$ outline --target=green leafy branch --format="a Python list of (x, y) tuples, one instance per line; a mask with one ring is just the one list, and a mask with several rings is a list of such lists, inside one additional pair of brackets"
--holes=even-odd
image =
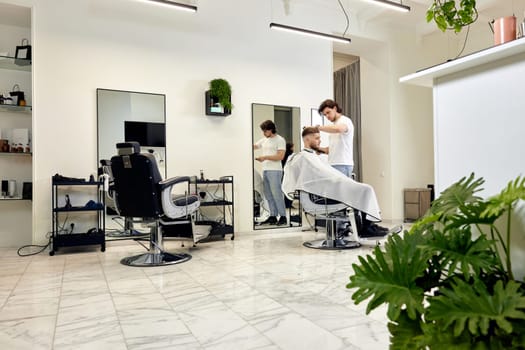
[(464, 26), (468, 26), (476, 21), (478, 17), (475, 0), (459, 0), (459, 9), (454, 0), (434, 0), (432, 4), (427, 11), (426, 16), (427, 22), (435, 21), (438, 28), (444, 32), (447, 30), (454, 30), (457, 34)]

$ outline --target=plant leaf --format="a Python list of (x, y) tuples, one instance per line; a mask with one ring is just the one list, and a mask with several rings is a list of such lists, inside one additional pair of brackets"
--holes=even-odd
[(509, 182), (505, 188), (497, 195), (490, 198), (486, 207), (482, 214), (483, 218), (484, 217), (500, 216), (508, 207), (513, 207), (519, 199), (525, 200), (525, 177), (518, 176), (515, 180)]
[(507, 335), (513, 333), (513, 320), (525, 320), (525, 297), (518, 291), (520, 284), (514, 281), (510, 281), (504, 286), (501, 280), (497, 282), (491, 295), (482, 281), (477, 278), (472, 285), (456, 278), (451, 285), (451, 289), (441, 287), (439, 296), (429, 298), (429, 307), (426, 315), (428, 320), (433, 320), (443, 322), (443, 331), (453, 326), (455, 336), (459, 336), (466, 329), (472, 336), (489, 335), (489, 331)]
[(470, 203), (463, 205), (458, 208), (459, 212), (458, 213), (447, 216), (446, 220), (448, 221), (447, 225), (444, 230), (446, 231), (455, 228), (468, 226), (476, 224), (491, 225), (503, 214), (503, 211), (488, 212), (486, 213), (489, 204), (486, 200), (485, 202), (478, 202)]
[(424, 338), (425, 336), (421, 327), (422, 321), (418, 319), (417, 320), (413, 320), (408, 317), (406, 310), (402, 310), (396, 322), (388, 322), (388, 328), (391, 335), (392, 335), (391, 340), (390, 350), (398, 350), (415, 349), (413, 350), (425, 349), (426, 342)]
[(453, 184), (443, 191), (438, 198), (436, 198), (432, 204), (430, 211), (433, 214), (437, 214), (443, 217), (446, 221), (449, 215), (453, 215), (457, 213), (459, 207), (469, 203), (477, 203), (481, 201), (480, 197), (474, 194), (482, 190), (481, 186), (484, 182), (483, 178), (474, 179), (475, 175), (472, 172), (469, 177), (464, 177), (457, 182)]
[(440, 267), (447, 268), (449, 276), (456, 271), (460, 271), (467, 280), (471, 273), (479, 274), (483, 271), (488, 271), (493, 270), (498, 267), (502, 268), (501, 263), (494, 251), (495, 242), (487, 239), (484, 234), (473, 240), (470, 226), (466, 226), (462, 228), (457, 228), (446, 231), (432, 230), (431, 232), (432, 238), (428, 240), (421, 247), (433, 255), (438, 255)]
[(427, 266), (427, 262), (430, 256), (417, 246), (424, 240), (420, 234), (411, 235), (405, 232), (405, 239), (398, 236), (391, 236), (386, 243), (384, 253), (379, 247), (375, 247), (372, 255), (368, 255), (364, 258), (359, 256), (360, 265), (353, 264), (354, 275), (350, 276), (350, 283), (347, 284), (347, 288), (358, 288), (351, 297), (357, 304), (371, 297), (367, 307), (366, 314), (385, 302), (389, 305), (387, 314), (390, 320), (394, 321), (398, 319), (401, 310), (406, 308), (409, 317), (414, 320), (423, 310), (423, 289), (416, 285), (416, 279), (422, 276)]

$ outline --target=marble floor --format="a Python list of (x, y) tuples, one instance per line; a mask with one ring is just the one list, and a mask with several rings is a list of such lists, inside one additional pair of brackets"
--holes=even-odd
[(126, 256), (142, 253), (144, 248), (131, 241), (108, 242), (105, 253), (94, 247), (87, 247), (64, 250), (51, 257), (47, 251), (33, 256), (19, 257), (14, 249), (0, 249), (0, 349), (97, 349), (228, 349), (301, 350), (362, 349), (371, 350), (388, 349), (389, 337), (386, 325), (386, 308), (382, 307), (369, 315), (365, 315), (366, 304), (353, 305), (350, 292), (345, 287), (357, 257), (370, 252), (374, 246), (373, 242), (355, 250), (339, 251), (323, 251), (302, 247), (302, 241), (323, 237), (321, 233), (281, 230), (270, 230), (256, 233), (237, 234), (234, 241), (228, 239), (200, 244), (195, 248), (181, 248), (178, 242), (166, 242), (169, 251), (189, 251), (193, 258), (186, 263), (164, 267), (135, 268), (122, 265), (118, 261)]

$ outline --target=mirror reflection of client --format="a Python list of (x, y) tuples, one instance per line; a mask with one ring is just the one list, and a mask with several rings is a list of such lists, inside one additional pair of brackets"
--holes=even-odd
[(302, 133), (304, 149), (289, 159), (285, 168), (282, 188), (284, 193), (292, 193), (296, 190), (300, 190), (341, 202), (362, 213), (362, 221), (357, 223), (357, 230), (360, 237), (381, 237), (389, 233), (388, 229), (377, 225), (371, 221), (377, 222), (381, 221), (380, 211), (374, 189), (369, 185), (355, 181), (332, 167), (318, 155), (321, 151), (320, 146), (320, 136), (319, 129), (315, 127), (305, 127)]
[[(270, 120), (265, 120), (260, 126), (264, 136), (253, 145), (253, 149), (262, 149), (262, 155), (254, 159), (262, 163), (263, 177), (263, 189), (264, 195), (268, 203), (270, 211), (270, 217), (260, 224), (268, 224), (287, 225), (286, 213), (284, 200), (284, 196), (281, 190), (281, 183), (283, 174), (281, 161), (284, 157), (286, 147), (286, 143), (284, 138), (277, 134), (274, 122)], [(277, 215), (280, 218), (277, 220)]]

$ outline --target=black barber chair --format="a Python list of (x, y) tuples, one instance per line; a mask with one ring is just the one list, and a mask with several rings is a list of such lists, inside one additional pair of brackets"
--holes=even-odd
[[(361, 246), (358, 235), (356, 240), (350, 240), (340, 236), (337, 230), (337, 221), (349, 222), (352, 228), (353, 232), (357, 232), (357, 227), (353, 212), (346, 204), (333, 200), (315, 195), (301, 190), (300, 195), (300, 203), (306, 213), (311, 215), (316, 219), (323, 219), (326, 223), (326, 238), (304, 242), (303, 245), (309, 248), (333, 250), (348, 249), (357, 248)], [(348, 210), (352, 211), (348, 216), (341, 217), (336, 214), (343, 210)]]
[(133, 224), (133, 218), (121, 216), (115, 202), (114, 178), (111, 169), (111, 161), (106, 159), (100, 160), (100, 165), (98, 173), (100, 177), (105, 183), (104, 187), (106, 196), (105, 202), (106, 204), (106, 214), (112, 216), (111, 219), (116, 223), (120, 225), (121, 229), (106, 229), (106, 236), (114, 238), (141, 238), (146, 236), (148, 234), (134, 229)]
[(179, 254), (174, 254), (166, 252), (163, 247), (161, 229), (161, 222), (192, 223), (192, 215), (199, 207), (200, 203), (197, 196), (185, 194), (180, 196), (174, 196), (171, 191), (176, 184), (189, 183), (190, 178), (186, 176), (176, 177), (162, 181), (155, 159), (153, 155), (140, 153), (140, 145), (136, 142), (117, 143), (118, 155), (111, 158), (111, 168), (114, 180), (115, 201), (120, 214), (125, 217), (136, 218), (141, 218), (143, 224), (150, 226), (150, 247), (147, 253), (121, 259), (122, 264), (134, 266), (156, 266), (180, 263), (191, 259), (191, 255), (183, 253)]

